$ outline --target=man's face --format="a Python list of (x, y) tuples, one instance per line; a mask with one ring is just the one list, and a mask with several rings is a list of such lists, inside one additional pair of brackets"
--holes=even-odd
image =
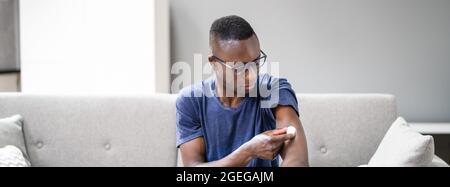
[[(226, 87), (227, 93), (232, 87), (233, 94), (241, 96), (241, 92), (245, 90), (245, 94), (249, 93), (255, 86), (258, 73), (258, 68), (250, 62), (257, 60), (260, 56), (260, 47), (258, 39), (255, 34), (247, 40), (228, 40), (230, 41), (215, 40), (211, 41), (212, 55), (208, 58), (216, 74), (218, 81), (221, 81), (222, 85)], [(218, 61), (223, 60), (227, 65), (235, 67), (246, 65), (244, 70), (238, 71), (231, 69)]]

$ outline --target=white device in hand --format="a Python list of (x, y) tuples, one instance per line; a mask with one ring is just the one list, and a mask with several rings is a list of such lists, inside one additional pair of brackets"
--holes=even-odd
[(296, 134), (296, 128), (292, 126), (289, 126), (287, 129), (287, 134), (291, 134), (295, 136)]

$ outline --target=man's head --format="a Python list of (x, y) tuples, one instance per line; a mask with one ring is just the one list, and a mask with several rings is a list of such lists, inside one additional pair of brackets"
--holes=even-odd
[[(233, 88), (234, 93), (237, 93), (241, 89), (248, 93), (254, 86), (257, 78), (258, 70), (254, 64), (248, 62), (259, 62), (261, 55), (261, 51), (259, 41), (257, 36), (250, 24), (245, 20), (238, 16), (228, 16), (217, 19), (212, 25), (210, 31), (210, 46), (212, 55), (209, 56), (209, 60), (214, 69), (218, 79), (227, 90)], [(243, 67), (246, 65), (244, 69), (237, 69), (232, 67)], [(243, 79), (245, 83), (239, 80), (239, 79)]]

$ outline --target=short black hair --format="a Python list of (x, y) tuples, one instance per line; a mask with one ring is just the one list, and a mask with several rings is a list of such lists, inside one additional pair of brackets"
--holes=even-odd
[(226, 16), (218, 19), (214, 21), (211, 27), (210, 31), (210, 35), (211, 39), (228, 40), (245, 40), (253, 36), (255, 33), (253, 29), (249, 23), (244, 19), (241, 17), (234, 15), (229, 15), (231, 16)]

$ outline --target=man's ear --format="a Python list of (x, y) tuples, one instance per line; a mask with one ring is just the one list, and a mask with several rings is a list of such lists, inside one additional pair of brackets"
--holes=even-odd
[(208, 60), (210, 64), (214, 71), (215, 69), (216, 71), (215, 63), (214, 65), (215, 59), (214, 57), (211, 53), (208, 57)]
[(215, 61), (215, 59), (213, 55), (211, 53), (208, 57), (208, 61), (211, 63)]

